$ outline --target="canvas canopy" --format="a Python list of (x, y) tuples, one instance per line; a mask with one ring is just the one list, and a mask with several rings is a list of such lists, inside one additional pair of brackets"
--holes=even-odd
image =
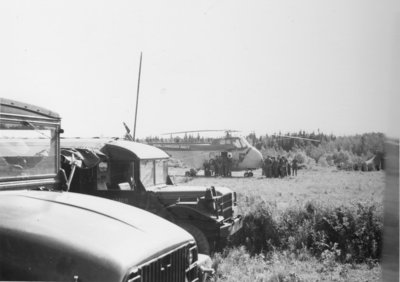
[[(128, 161), (137, 158), (141, 160), (164, 159), (168, 159), (169, 155), (160, 149), (146, 144), (123, 140), (91, 138), (90, 139), (70, 138), (61, 140), (62, 156), (67, 157), (72, 153), (77, 151), (81, 154), (73, 156), (87, 163), (91, 166), (93, 163), (99, 163), (101, 159), (107, 158), (115, 160)], [(96, 154), (99, 162), (96, 162)]]

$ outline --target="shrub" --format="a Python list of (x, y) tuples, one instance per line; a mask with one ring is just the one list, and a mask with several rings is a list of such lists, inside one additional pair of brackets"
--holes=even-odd
[(273, 217), (273, 212), (264, 201), (255, 205), (244, 218), (243, 227), (240, 233), (232, 243), (234, 245), (244, 245), (252, 255), (268, 252), (275, 249), (280, 250), (287, 250), (297, 255), (305, 250), (326, 261), (330, 252), (334, 252), (334, 258), (343, 262), (364, 262), (370, 260), (380, 260), (382, 248), (382, 209), (373, 204), (361, 203), (349, 207), (345, 206), (337, 208), (323, 206), (313, 202), (309, 202), (303, 207), (291, 207), (284, 211), (280, 217)]
[(333, 160), (336, 165), (347, 164), (348, 164), (349, 161), (351, 157), (349, 152), (347, 151), (342, 151), (344, 150), (336, 152), (333, 155)]
[(276, 221), (273, 219), (272, 212), (268, 205), (263, 201), (256, 204), (246, 215), (243, 220), (243, 227), (239, 233), (233, 239), (231, 243), (233, 245), (245, 245), (249, 252), (254, 255), (263, 252), (267, 252), (280, 245), (280, 240)]
[(307, 157), (308, 156), (313, 159), (314, 159), (316, 163), (319, 163), (320, 158), (324, 155), (325, 151), (324, 150), (321, 146), (315, 146), (311, 145), (306, 148)]
[(321, 157), (320, 158), (318, 162), (319, 165), (323, 167), (327, 167), (330, 166), (329, 162), (327, 161), (327, 157), (328, 156), (324, 155)]
[(294, 155), (294, 159), (296, 159), (299, 164), (304, 164), (306, 163), (307, 155), (303, 152), (298, 152)]

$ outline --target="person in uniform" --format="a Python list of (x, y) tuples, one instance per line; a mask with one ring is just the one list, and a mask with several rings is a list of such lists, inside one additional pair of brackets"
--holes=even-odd
[(227, 159), (227, 154), (225, 153), (221, 155), (222, 167), (222, 176), (226, 177), (227, 175), (227, 166), (228, 168)]
[(297, 171), (298, 167), (297, 163), (297, 159), (294, 158), (292, 162), (292, 174), (293, 176), (297, 176)]
[(208, 161), (205, 161), (203, 165), (204, 173), (205, 176), (211, 176), (211, 174), (210, 165)]
[(268, 156), (266, 162), (267, 160), (266, 169), (266, 177), (268, 178), (272, 178), (272, 160), (270, 156)]
[(268, 159), (269, 157), (267, 156), (264, 160), (262, 168), (263, 175), (267, 177), (268, 177), (267, 175)]
[(215, 161), (214, 159), (210, 159), (209, 162), (210, 166), (210, 170), (211, 176), (215, 175), (215, 169), (216, 171), (215, 165)]
[(228, 177), (232, 176), (232, 169), (233, 161), (233, 157), (232, 153), (228, 153), (227, 158), (228, 156), (227, 161), (227, 176), (230, 176)]
[(281, 156), (278, 156), (277, 160), (276, 158), (277, 166), (277, 172), (278, 176), (276, 177), (281, 178), (281, 167), (282, 163)]
[(274, 178), (280, 177), (279, 176), (279, 165), (277, 160), (274, 156), (272, 162), (272, 173)]
[(218, 176), (222, 175), (223, 171), (222, 173), (222, 161), (221, 156), (216, 156), (216, 176)]
[(285, 177), (289, 175), (288, 172), (288, 160), (285, 156), (284, 160), (285, 172)]
[(262, 164), (262, 176), (266, 176), (266, 160), (265, 158)]
[(287, 172), (288, 176), (291, 176), (291, 164), (290, 160), (287, 160)]
[(285, 158), (283, 157), (281, 157), (279, 162), (279, 166), (280, 178), (282, 178), (286, 176), (286, 167)]

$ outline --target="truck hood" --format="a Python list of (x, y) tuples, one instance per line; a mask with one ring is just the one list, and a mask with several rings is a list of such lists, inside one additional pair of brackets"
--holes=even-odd
[[(66, 261), (77, 261), (96, 262), (105, 269), (112, 270), (125, 274), (128, 269), (158, 256), (193, 240), (190, 234), (182, 229), (163, 219), (140, 209), (110, 200), (74, 193), (24, 190), (26, 191), (8, 191), (0, 192), (0, 247), (11, 244), (5, 240), (17, 238), (31, 246), (38, 242), (61, 253), (71, 254), (72, 258)], [(0, 260), (4, 260), (4, 257), (0, 254)], [(103, 276), (104, 281), (109, 279)]]

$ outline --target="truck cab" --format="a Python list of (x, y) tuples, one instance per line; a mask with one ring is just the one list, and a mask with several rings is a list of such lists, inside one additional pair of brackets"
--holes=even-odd
[(205, 277), (200, 265), (200, 260), (206, 261), (210, 259), (199, 255), (194, 239), (188, 232), (165, 220), (141, 209), (97, 197), (67, 192), (69, 184), (65, 173), (60, 168), (61, 154), (60, 149), (61, 117), (56, 113), (40, 107), (7, 99), (0, 98), (0, 280), (25, 281), (106, 281), (111, 282), (156, 281), (199, 281)]
[(195, 238), (200, 253), (209, 254), (223, 246), (229, 236), (237, 232), (242, 226), (242, 217), (237, 214), (236, 193), (225, 187), (211, 187), (175, 185), (168, 173), (168, 165), (169, 155), (160, 149), (150, 145), (124, 140), (109, 138), (90, 138), (86, 139), (76, 138), (61, 139), (63, 162), (63, 167), (68, 175), (71, 191), (81, 193), (93, 195), (118, 201), (144, 209), (160, 216), (180, 226), (186, 230)]

